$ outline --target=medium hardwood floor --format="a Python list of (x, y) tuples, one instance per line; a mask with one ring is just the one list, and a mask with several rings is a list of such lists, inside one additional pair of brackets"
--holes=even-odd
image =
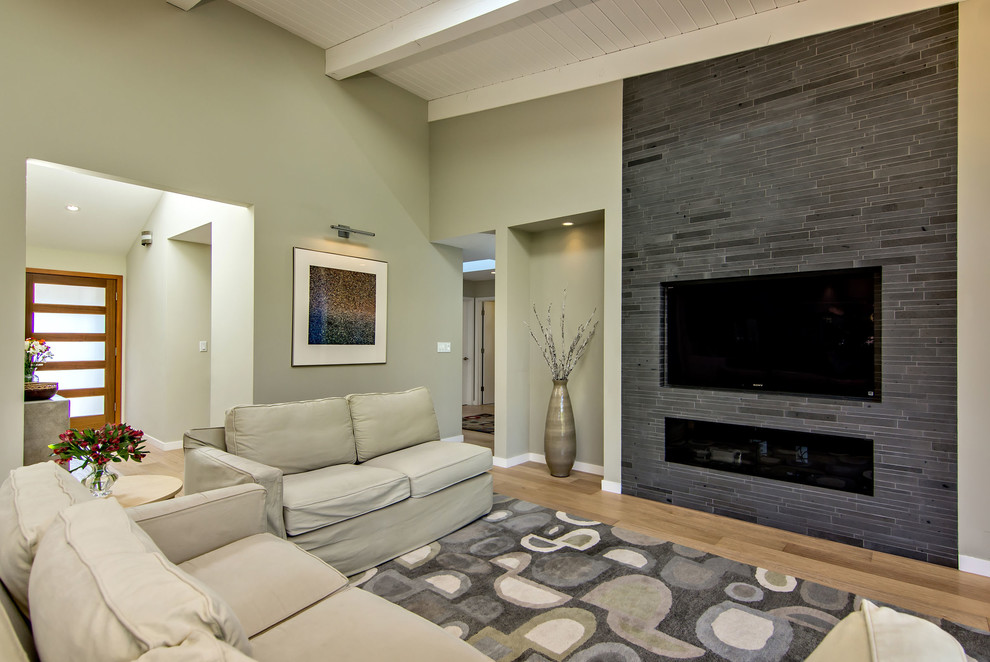
[[(465, 442), (480, 446), (485, 447), (494, 452), (494, 435), (470, 430), (462, 430), (463, 437)], [(471, 416), (486, 413), (494, 415), (495, 411), (495, 405), (491, 404), (487, 405), (462, 405), (462, 416)]]
[[(948, 619), (983, 630), (990, 630), (990, 578), (903, 558), (633, 497), (601, 492), (599, 476), (575, 472), (568, 478), (552, 478), (542, 464), (527, 463), (507, 469), (493, 468), (495, 492), (684, 545), (741, 562), (782, 572), (925, 614)], [(182, 477), (182, 452), (151, 449), (149, 455), (141, 464), (131, 462), (115, 465), (122, 474), (164, 474)]]

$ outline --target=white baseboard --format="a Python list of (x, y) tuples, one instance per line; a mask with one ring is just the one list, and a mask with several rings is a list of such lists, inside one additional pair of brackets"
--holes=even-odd
[[(509, 458), (493, 458), (493, 464), (498, 467), (503, 468), (507, 468), (527, 462), (545, 463), (545, 455), (537, 453), (526, 453)], [(602, 466), (581, 462), (575, 462), (573, 466), (574, 470), (601, 476), (605, 474)]]
[(500, 468), (508, 468), (530, 461), (530, 454), (524, 454), (509, 458), (493, 457), (493, 465)]
[(183, 446), (182, 440), (165, 442), (146, 434), (144, 436), (144, 440), (148, 442), (155, 447), (161, 450), (168, 451), (181, 450)]
[(959, 570), (988, 577), (990, 577), (990, 560), (974, 557), (959, 555)]
[(457, 435), (449, 437), (443, 438), (442, 437), (441, 441), (452, 442), (464, 442), (464, 436), (463, 434)]
[[(590, 464), (591, 463), (575, 462), (573, 469), (575, 470), (600, 476), (604, 476), (604, 470), (603, 466)], [(543, 455), (539, 456), (541, 462), (545, 460)]]
[(618, 494), (622, 494), (621, 483), (619, 482), (605, 480), (601, 480), (601, 487), (602, 491), (607, 492)]

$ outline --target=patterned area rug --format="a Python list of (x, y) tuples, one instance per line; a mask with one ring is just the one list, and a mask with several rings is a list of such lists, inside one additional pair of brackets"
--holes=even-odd
[[(530, 662), (640, 662), (675, 659), (732, 662), (803, 661), (841, 618), (858, 607), (860, 599), (855, 595), (589, 520), (498, 495), (491, 514), (440, 540), (354, 578), (353, 583), (409, 609), (465, 639), (494, 660)], [(990, 661), (990, 635), (937, 619), (930, 619), (957, 638), (977, 662)]]
[(485, 433), (494, 435), (495, 431), (495, 419), (493, 414), (484, 413), (471, 416), (466, 416), (462, 418), (462, 429)]

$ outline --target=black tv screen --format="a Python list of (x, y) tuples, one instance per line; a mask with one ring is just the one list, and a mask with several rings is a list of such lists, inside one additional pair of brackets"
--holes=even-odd
[(845, 397), (880, 400), (880, 311), (881, 271), (878, 267), (856, 269), (664, 283), (666, 334), (666, 383), (671, 386), (746, 390)]

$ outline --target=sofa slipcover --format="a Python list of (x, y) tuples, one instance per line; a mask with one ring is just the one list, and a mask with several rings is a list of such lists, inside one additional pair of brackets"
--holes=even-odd
[[(194, 493), (253, 482), (265, 487), (268, 530), (327, 561), (348, 576), (429, 543), (488, 513), (492, 506), (491, 451), (482, 447), (441, 440), (432, 398), (425, 386), (395, 393), (374, 393), (275, 405), (245, 405), (228, 410), (225, 428), (190, 429), (184, 436), (186, 493)], [(315, 450), (307, 455), (303, 449), (323, 444), (351, 446), (349, 453)], [(348, 410), (346, 426), (341, 402)]]
[(353, 463), (356, 457), (351, 420), (347, 401), (343, 398), (327, 398), (307, 401), (260, 405), (236, 406), (228, 410), (225, 419), (225, 432), (228, 449), (235, 455), (280, 469), (285, 474), (294, 474), (336, 464)]
[(468, 444), (453, 444), (442, 441), (431, 441), (408, 448), (381, 455), (367, 461), (360, 467), (386, 469), (408, 477), (410, 496), (415, 497), (423, 497), (485, 472), (491, 467), (491, 458), (489, 454), (476, 452), (478, 447)]
[[(0, 581), (0, 660), (6, 662), (71, 661), (204, 662), (298, 661), (403, 659), (412, 661), (486, 662), (487, 656), (429, 622), (377, 596), (348, 585), (346, 578), (327, 564), (291, 543), (266, 533), (265, 488), (250, 483), (124, 510), (112, 499), (89, 499), (58, 511), (43, 533), (29, 570), (28, 595), (34, 622), (25, 619)], [(57, 493), (61, 475), (18, 467), (6, 483), (32, 472)], [(46, 505), (22, 497), (20, 510), (43, 511)], [(248, 653), (251, 641), (262, 639), (260, 658)], [(365, 635), (387, 637), (391, 642), (368, 639)], [(275, 641), (288, 643), (272, 649)], [(378, 653), (391, 650), (388, 659)], [(0, 490), (11, 499), (11, 490)]]
[(11, 597), (24, 614), (28, 616), (28, 579), (40, 538), (60, 511), (71, 505), (91, 500), (92, 496), (86, 488), (66, 471), (52, 461), (24, 467), (12, 473), (0, 488), (0, 578), (8, 589)]
[(347, 586), (347, 579), (315, 556), (299, 554), (297, 548), (269, 534), (256, 534), (217, 549), (180, 564), (180, 568), (212, 588), (237, 615), (247, 635), (251, 637), (289, 618)]
[(429, 390), (421, 387), (397, 393), (348, 394), (347, 401), (350, 408), (358, 463), (378, 456), (425, 442), (440, 439), (439, 428)]
[(361, 465), (336, 465), (308, 472), (283, 477), (283, 505), (286, 534), (293, 536), (371, 512), (403, 500), (410, 496), (409, 480), (403, 474), (392, 470)]
[[(32, 626), (39, 653), (43, 660), (71, 659), (75, 662), (128, 662), (155, 648), (181, 645), (194, 631), (204, 631), (249, 655), (251, 650), (248, 638), (234, 612), (212, 590), (168, 561), (114, 499), (94, 500), (65, 508), (55, 519), (40, 542), (31, 572), (29, 591)], [(100, 647), (93, 647), (94, 632), (99, 634)]]

